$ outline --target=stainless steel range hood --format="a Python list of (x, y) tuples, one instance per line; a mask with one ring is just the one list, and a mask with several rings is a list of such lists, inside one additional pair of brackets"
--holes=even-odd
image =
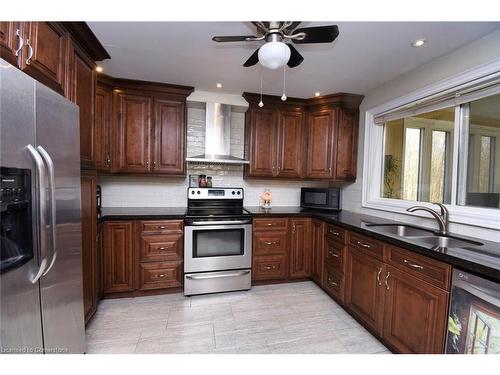
[(249, 164), (247, 160), (231, 155), (230, 150), (231, 120), (231, 105), (211, 102), (206, 102), (205, 144), (205, 154), (185, 158), (187, 162), (202, 163), (233, 164)]

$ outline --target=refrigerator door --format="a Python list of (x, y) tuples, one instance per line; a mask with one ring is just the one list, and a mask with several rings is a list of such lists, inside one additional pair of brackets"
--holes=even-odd
[[(80, 201), (79, 113), (78, 107), (63, 97), (37, 82), (36, 87), (36, 140), (37, 148), (47, 165), (48, 181), (46, 188), (48, 189), (47, 200), (48, 211), (47, 224), (49, 243), (49, 255), (48, 268), (41, 280), (41, 299), (45, 353), (83, 353), (85, 349), (85, 339), (83, 305), (81, 236)], [(55, 178), (51, 184), (51, 172)], [(52, 221), (55, 212), (55, 227)]]
[[(20, 238), (12, 234), (18, 231), (25, 231), (27, 236), (32, 236), (29, 240), (29, 249), (23, 249), (29, 260), (11, 268), (4, 270), (0, 275), (0, 353), (43, 353), (42, 321), (40, 309), (39, 281), (32, 282), (39, 271), (40, 257), (38, 248), (37, 223), (38, 211), (36, 171), (34, 162), (27, 149), (28, 144), (35, 145), (35, 116), (34, 101), (35, 81), (0, 58), (0, 163), (2, 167), (24, 169), (31, 181), (26, 184), (31, 186), (31, 208), (28, 203), (29, 214), (19, 216), (19, 220), (10, 220), (7, 208), (2, 203), (2, 226), (1, 241), (2, 263), (8, 258), (5, 254), (7, 242), (13, 248), (19, 247), (12, 238)], [(31, 229), (25, 229), (27, 224)]]

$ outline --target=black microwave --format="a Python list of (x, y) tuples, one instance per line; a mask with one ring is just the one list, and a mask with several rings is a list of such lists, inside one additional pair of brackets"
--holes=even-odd
[(340, 188), (301, 188), (301, 207), (308, 209), (319, 209), (333, 211), (341, 211), (341, 195)]

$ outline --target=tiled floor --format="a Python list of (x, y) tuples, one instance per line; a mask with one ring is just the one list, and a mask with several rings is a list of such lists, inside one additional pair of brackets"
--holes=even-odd
[(89, 325), (86, 333), (88, 353), (303, 353), (390, 353), (383, 345), (353, 319), (337, 304), (312, 282), (301, 282), (253, 287), (250, 291), (187, 297), (177, 294), (135, 298), (104, 300), (100, 303), (97, 314)]

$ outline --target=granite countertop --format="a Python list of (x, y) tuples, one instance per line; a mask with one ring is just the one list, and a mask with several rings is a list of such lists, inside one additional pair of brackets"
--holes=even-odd
[[(375, 227), (370, 227), (369, 224), (404, 224), (404, 223), (373, 216), (365, 215), (343, 210), (339, 212), (333, 213), (303, 210), (299, 207), (274, 207), (268, 211), (258, 207), (244, 207), (254, 217), (313, 217), (342, 227), (418, 253), (447, 263), (462, 270), (480, 275), (496, 282), (500, 282), (500, 233), (498, 242), (488, 241), (481, 239), (458, 235), (454, 236), (481, 243), (484, 245), (471, 245), (466, 248), (437, 248), (418, 241), (418, 239), (404, 238), (381, 232)], [(99, 221), (114, 220), (151, 220), (184, 219), (186, 211), (186, 207), (170, 207), (166, 208), (148, 207), (113, 208), (102, 208)]]

